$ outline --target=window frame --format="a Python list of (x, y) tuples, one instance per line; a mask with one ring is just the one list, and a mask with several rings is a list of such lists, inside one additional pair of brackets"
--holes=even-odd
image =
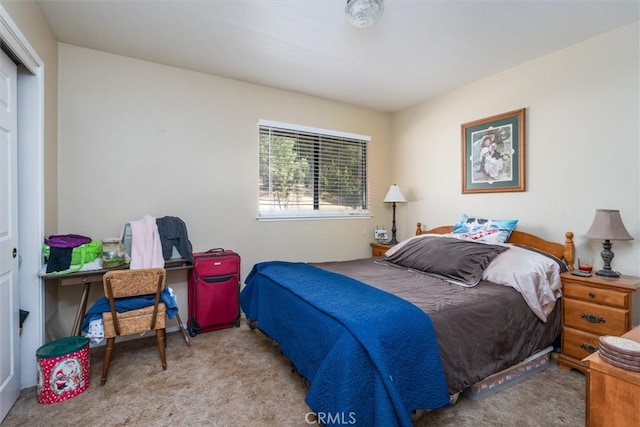
[[(370, 211), (369, 178), (369, 144), (371, 140), (370, 136), (346, 132), (281, 122), (271, 120), (259, 119), (258, 124), (258, 142), (259, 146), (263, 129), (278, 129), (285, 132), (298, 133), (315, 136), (319, 138), (323, 137), (349, 140), (350, 143), (362, 143), (366, 149), (362, 161), (364, 162), (363, 181), (359, 183), (364, 186), (364, 197), (366, 206), (360, 209), (347, 209), (323, 210), (316, 206), (317, 187), (314, 183), (314, 209), (280, 209), (260, 210), (260, 184), (258, 190), (258, 210), (257, 221), (319, 220), (336, 219), (368, 219), (373, 217)], [(261, 153), (258, 157), (258, 169), (260, 170)], [(314, 166), (313, 171), (314, 176), (319, 172)]]

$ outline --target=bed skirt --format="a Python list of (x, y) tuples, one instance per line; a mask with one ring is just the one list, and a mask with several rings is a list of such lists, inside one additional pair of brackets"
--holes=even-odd
[(545, 370), (549, 365), (550, 354), (554, 347), (550, 346), (545, 349), (534, 354), (525, 360), (507, 369), (492, 375), (464, 390), (464, 395), (473, 400), (478, 400), (487, 397), (514, 385), (536, 374)]

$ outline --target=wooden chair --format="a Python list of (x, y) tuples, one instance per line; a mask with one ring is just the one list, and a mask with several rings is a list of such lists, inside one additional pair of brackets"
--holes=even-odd
[[(110, 311), (103, 313), (104, 332), (106, 340), (106, 347), (102, 370), (101, 385), (106, 383), (109, 368), (116, 337), (142, 333), (155, 330), (163, 370), (167, 370), (166, 355), (166, 322), (167, 316), (165, 304), (161, 301), (160, 294), (165, 287), (166, 279), (166, 272), (164, 268), (148, 268), (150, 269), (116, 270), (107, 272), (103, 277), (104, 292), (109, 301)], [(117, 313), (115, 307), (116, 299), (143, 295), (155, 295), (154, 304), (150, 306)]]

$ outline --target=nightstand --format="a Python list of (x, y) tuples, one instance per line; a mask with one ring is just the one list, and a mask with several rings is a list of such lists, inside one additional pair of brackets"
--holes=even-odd
[(615, 279), (602, 277), (595, 275), (588, 277), (575, 276), (568, 272), (561, 274), (562, 288), (562, 329), (561, 352), (558, 356), (559, 365), (561, 369), (569, 370), (573, 368), (585, 373), (587, 369), (581, 360), (597, 351), (599, 343), (599, 337), (605, 335), (621, 336), (631, 329), (632, 321), (632, 295), (640, 286), (640, 277), (625, 276)]
[(370, 243), (370, 244), (372, 251), (372, 257), (383, 257), (386, 251), (392, 247), (394, 245), (390, 245), (374, 242), (372, 243)]

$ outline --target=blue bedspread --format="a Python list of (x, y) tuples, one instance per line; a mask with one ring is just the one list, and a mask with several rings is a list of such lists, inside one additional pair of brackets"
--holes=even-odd
[(367, 426), (413, 426), (409, 414), (416, 409), (433, 409), (449, 405), (449, 397), (434, 331), (429, 317), (421, 310), (405, 300), (350, 278), (306, 264), (274, 261), (256, 264), (245, 281), (246, 285), (241, 294), (241, 306), (248, 318), (257, 321), (261, 330), (278, 342), (282, 351), (311, 383), (305, 402), (328, 425), (351, 424)]

